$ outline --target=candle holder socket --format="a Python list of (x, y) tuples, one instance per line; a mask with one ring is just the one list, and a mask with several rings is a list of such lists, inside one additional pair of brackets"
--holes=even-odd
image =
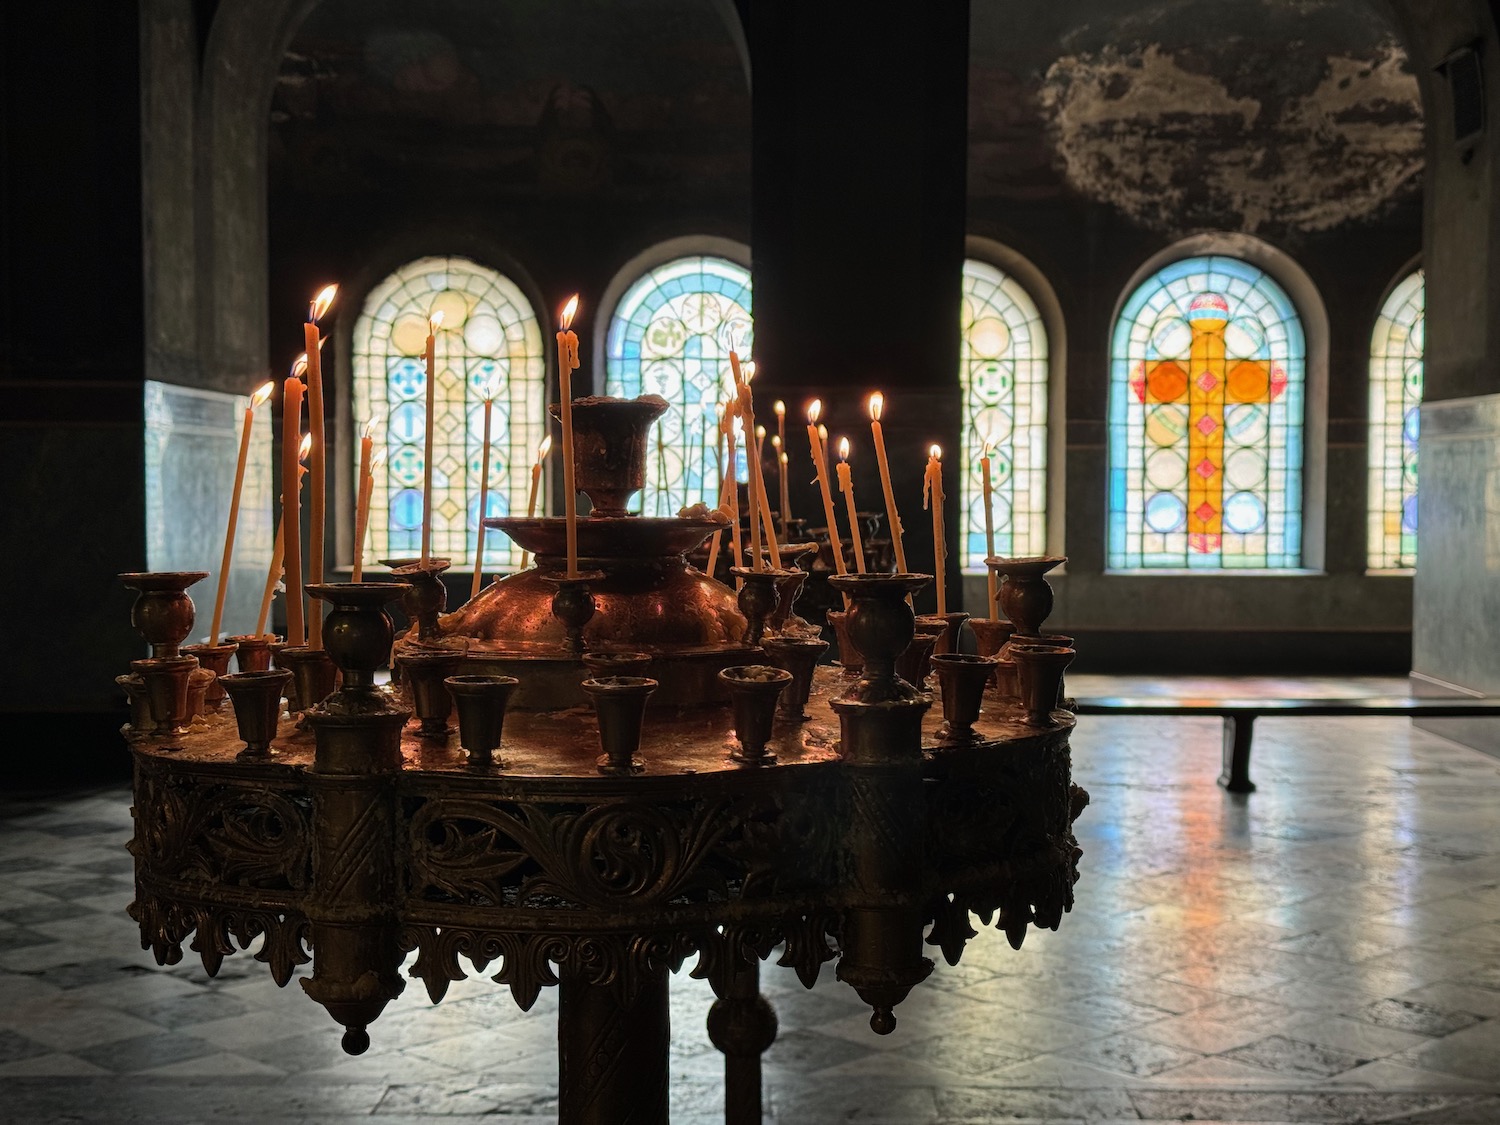
[(155, 731), (155, 722), (151, 714), (149, 697), (142, 676), (133, 672), (115, 677), (115, 683), (123, 689), (126, 695), (129, 707), (129, 726), (132, 732), (139, 734), (149, 734)]
[(641, 677), (645, 675), (652, 661), (651, 655), (645, 652), (623, 651), (595, 651), (584, 653), (581, 659), (591, 678), (601, 678), (613, 676)]
[(216, 710), (225, 698), (225, 691), (217, 681), (228, 673), (230, 660), (236, 655), (239, 645), (231, 639), (216, 645), (200, 644), (182, 646), (181, 652), (196, 656), (201, 666), (214, 674), (215, 680), (208, 685), (205, 694), (205, 706)]
[(283, 695), (294, 675), (288, 670), (264, 670), (228, 674), (220, 679), (230, 699), (240, 739), (246, 744), (236, 757), (241, 761), (259, 761), (271, 757), (272, 743), (277, 734)]
[(445, 738), (453, 732), (448, 722), (453, 710), (453, 698), (445, 682), (448, 677), (460, 674), (468, 656), (462, 648), (419, 648), (406, 650), (401, 656), (415, 716), (419, 721), (418, 734), (425, 738)]
[(966, 746), (978, 740), (972, 727), (981, 713), (984, 691), (992, 676), (998, 658), (956, 653), (933, 654), (931, 661), (940, 685), (944, 721), (938, 732), (940, 742), (947, 746)]
[(180, 655), (139, 659), (131, 662), (131, 669), (142, 680), (153, 725), (152, 734), (157, 737), (170, 738), (183, 732), (191, 720), (190, 691), (192, 673), (198, 668), (198, 661), (193, 655)]
[(447, 604), (447, 590), (441, 576), (451, 565), (451, 559), (429, 557), (425, 565), (420, 558), (380, 559), (381, 564), (389, 568), (393, 576), (409, 585), (402, 597), (402, 606), (408, 617), (415, 625), (417, 639), (424, 642), (436, 641), (441, 635), (440, 620)]
[(971, 614), (961, 611), (952, 611), (945, 613), (924, 614), (916, 616), (916, 625), (920, 632), (935, 632), (937, 640), (933, 650), (934, 655), (961, 651), (960, 636), (964, 623), (969, 620)]
[(190, 720), (207, 715), (213, 709), (207, 701), (207, 695), (217, 680), (213, 672), (200, 666), (192, 671), (189, 676), (188, 705)]
[(1062, 690), (1064, 672), (1076, 655), (1074, 649), (1012, 640), (1010, 651), (1017, 670), (1019, 701), (1026, 714), (1028, 724), (1034, 726), (1050, 726), (1052, 712), (1057, 709)]
[(906, 597), (931, 582), (931, 576), (918, 574), (872, 574), (835, 575), (828, 580), (833, 588), (852, 599), (844, 625), (848, 638), (864, 656), (864, 670), (858, 682), (840, 696), (841, 700), (871, 704), (918, 699), (921, 695), (911, 684), (896, 674), (895, 660), (910, 644), (915, 632), (914, 615)]
[(780, 548), (783, 566), (776, 584), (778, 599), (777, 608), (768, 616), (767, 627), (772, 634), (810, 635), (819, 632), (816, 628), (796, 613), (796, 603), (809, 575), (805, 565), (809, 564), (819, 548), (813, 543), (788, 544)]
[(838, 662), (847, 675), (858, 676), (864, 669), (864, 658), (847, 633), (847, 610), (828, 610), (825, 615), (828, 623), (834, 632), (838, 648)]
[(939, 637), (937, 633), (921, 631), (919, 627), (909, 644), (897, 659), (896, 670), (898, 675), (910, 683), (919, 691), (927, 691), (927, 676), (930, 670), (930, 659)]
[(780, 582), (796, 572), (768, 569), (755, 570), (749, 567), (732, 567), (730, 573), (742, 581), (738, 596), (737, 603), (746, 620), (745, 644), (759, 647), (764, 636), (767, 624), (775, 612), (779, 603), (778, 589)]
[(131, 623), (146, 641), (154, 658), (174, 658), (180, 655), (180, 644), (191, 632), (195, 617), (194, 603), (186, 592), (189, 587), (207, 576), (207, 572), (125, 572), (117, 576), (126, 587), (138, 591), (131, 609)]
[(817, 664), (829, 647), (828, 643), (816, 635), (806, 636), (785, 635), (768, 637), (764, 640), (763, 645), (770, 663), (789, 672), (791, 677), (780, 694), (780, 714), (793, 722), (807, 722), (812, 717), (805, 712)]
[(394, 626), (384, 606), (405, 595), (409, 587), (403, 584), (381, 583), (317, 583), (306, 586), (308, 595), (330, 604), (332, 608), (323, 625), (323, 642), (327, 652), (342, 673), (342, 693), (369, 695), (375, 691), (374, 674), (390, 657), (394, 636)]
[(237, 644), (236, 664), (238, 672), (266, 671), (271, 669), (270, 646), (282, 640), (277, 634), (258, 634), (254, 635), (236, 635), (225, 638), (227, 643)]
[(575, 654), (582, 654), (584, 650), (582, 635), (584, 629), (595, 615), (598, 606), (589, 585), (602, 581), (607, 576), (600, 570), (589, 570), (570, 576), (563, 574), (543, 575), (543, 581), (555, 589), (551, 603), (552, 614), (564, 625), (566, 632), (564, 644), (565, 651)]
[(1001, 578), (998, 595), (1001, 610), (1015, 626), (1015, 635), (1035, 638), (1054, 605), (1054, 592), (1044, 576), (1051, 570), (1067, 561), (1063, 556), (991, 557), (985, 559), (987, 567)]
[(644, 765), (638, 754), (646, 703), (658, 687), (657, 680), (643, 677), (610, 676), (583, 680), (581, 687), (590, 698), (595, 709), (603, 754), (598, 760), (599, 772), (609, 774), (630, 774), (642, 772)]
[(769, 665), (745, 665), (722, 669), (717, 676), (730, 693), (735, 734), (740, 748), (729, 755), (733, 760), (749, 765), (771, 764), (775, 762), (775, 755), (766, 753), (765, 747), (773, 732), (780, 697), (793, 678), (791, 672)]
[(509, 701), (520, 681), (513, 676), (458, 675), (446, 677), (444, 683), (457, 708), (461, 747), (469, 753), (471, 767), (487, 767), (494, 764), (494, 752), (501, 746), (505, 714)]
[(304, 713), (322, 703), (337, 687), (338, 667), (323, 648), (315, 649), (307, 645), (291, 646), (280, 647), (276, 655), (277, 665), (292, 672), (296, 699), (294, 708), (289, 697), (289, 709), (294, 713)]
[[(644, 395), (632, 400), (597, 395), (572, 400), (571, 415), (575, 488), (589, 497), (594, 519), (629, 516), (628, 504), (634, 495), (645, 487), (646, 446), (651, 425), (670, 408), (668, 402), (657, 395)], [(561, 418), (561, 403), (553, 403), (548, 408), (554, 418)]]

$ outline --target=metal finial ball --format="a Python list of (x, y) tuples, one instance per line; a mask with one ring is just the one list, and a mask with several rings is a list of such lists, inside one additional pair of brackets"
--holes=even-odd
[(891, 1008), (875, 1008), (869, 1022), (872, 1029), (877, 1035), (889, 1035), (894, 1031), (897, 1021)]
[(341, 1041), (341, 1045), (344, 1052), (352, 1056), (360, 1055), (368, 1051), (371, 1041), (365, 1026), (356, 1027), (346, 1028)]

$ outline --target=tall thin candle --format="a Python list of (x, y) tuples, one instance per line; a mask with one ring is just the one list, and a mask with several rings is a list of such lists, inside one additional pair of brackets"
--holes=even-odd
[[(536, 460), (531, 470), (527, 510), (527, 518), (533, 518), (535, 514), (537, 498), (545, 460), (552, 446), (551, 435), (546, 435), (539, 445)], [(519, 569), (525, 570), (529, 561), (529, 552), (523, 550)]]
[(727, 510), (730, 517), (733, 566), (739, 567), (743, 565), (743, 556), (738, 498), (737, 464), (735, 435), (736, 427), (741, 424), (734, 402), (725, 404), (724, 427), (727, 446), (727, 464), (723, 491), (727, 493)]
[[(986, 558), (994, 557), (996, 553), (995, 548), (992, 504), (991, 451), (991, 443), (986, 441), (983, 448), (983, 454), (980, 460), (986, 546)], [(996, 575), (993, 569), (986, 567), (987, 577), (987, 593), (986, 618), (994, 619), (996, 615), (997, 587)]]
[(842, 550), (842, 537), (839, 530), (826, 467), (826, 461), (818, 424), (822, 409), (821, 399), (814, 399), (807, 409), (809, 445), (823, 502), (834, 564), (837, 574), (848, 573)]
[(223, 613), (235, 539), (239, 509), (254, 419), (254, 410), (267, 401), (275, 391), (274, 382), (267, 382), (254, 393), (244, 415), (235, 476), (232, 491), (218, 583), (209, 639), (209, 645), (217, 645), (222, 625)]
[(386, 451), (382, 448), (369, 457), (366, 469), (361, 478), (360, 494), (357, 501), (355, 532), (355, 549), (352, 581), (357, 583), (362, 580), (365, 546), (368, 535), (368, 518), (373, 492), (375, 473), (384, 463)]
[(302, 403), (304, 389), (300, 378), (295, 374), (285, 380), (283, 404), (283, 519), (286, 529), (284, 540), (284, 560), (286, 575), (287, 607), (287, 643), (300, 646), (305, 640), (300, 522), (300, 481), (298, 452), (300, 444)]
[[(283, 511), (277, 525), (272, 557), (268, 571), (260, 612), (257, 620), (256, 635), (265, 635), (270, 609), (278, 579), (283, 577), (285, 569), (285, 489), (283, 489)], [(296, 494), (300, 495), (301, 483), (308, 470), (305, 462), (311, 442), (311, 435), (303, 435), (298, 446), (298, 457)], [(290, 642), (290, 630), (287, 637)]]
[(866, 565), (852, 485), (852, 473), (848, 461), (850, 446), (847, 437), (839, 439), (839, 462), (837, 469), (840, 490), (845, 496), (851, 531), (851, 544), (857, 572), (861, 574), (866, 573)]
[(928, 463), (924, 479), (924, 507), (930, 507), (932, 512), (934, 547), (934, 565), (937, 595), (937, 611), (939, 615), (947, 613), (945, 572), (947, 551), (944, 530), (943, 506), (944, 496), (942, 477), (941, 448), (935, 444), (930, 447)]
[(576, 293), (566, 304), (560, 318), (560, 329), (557, 334), (558, 363), (560, 386), (560, 411), (562, 428), (567, 560), (567, 577), (572, 578), (578, 576), (577, 516), (572, 418), (572, 372), (579, 367), (577, 335), (570, 328), (577, 310), (579, 298)]
[(736, 351), (731, 350), (728, 355), (738, 395), (738, 409), (742, 424), (746, 450), (748, 475), (748, 498), (750, 505), (750, 532), (751, 570), (763, 570), (764, 564), (761, 555), (761, 513), (755, 484), (759, 462), (754, 445), (755, 431), (753, 399)]
[(790, 511), (787, 466), (788, 460), (786, 449), (785, 426), (786, 404), (781, 400), (776, 400), (773, 404), (773, 412), (776, 417), (777, 434), (773, 444), (777, 452), (778, 487), (781, 518), (783, 533), (789, 536)]
[(883, 394), (876, 391), (870, 395), (868, 403), (873, 438), (886, 506), (888, 523), (898, 572), (908, 573), (903, 540), (903, 530), (892, 484), (882, 428)]
[(478, 524), (473, 576), (471, 587), (471, 599), (478, 595), (482, 582), (482, 573), (485, 541), (488, 492), (493, 399), (497, 390), (496, 381), (492, 379), (486, 386), (483, 393), (482, 456), (480, 499), (478, 513)]
[(427, 570), (431, 556), (432, 514), (433, 502), (434, 438), (436, 406), (436, 370), (435, 357), (436, 335), (441, 326), (444, 313), (438, 311), (431, 314), (425, 348), (426, 394), (426, 414), (424, 444), (423, 512), (421, 530), (420, 565), (423, 570)]
[[(327, 311), (337, 293), (337, 285), (329, 285), (320, 290), (310, 305), (308, 321), (304, 325), (304, 339), (307, 362), (308, 409), (312, 444), (309, 467), (310, 471), (308, 569), (311, 582), (322, 583), (325, 575), (324, 555), (327, 526), (326, 505), (326, 447), (321, 355), (322, 341), (317, 323)], [(312, 648), (322, 648), (322, 600), (315, 600), (309, 608), (308, 641)]]

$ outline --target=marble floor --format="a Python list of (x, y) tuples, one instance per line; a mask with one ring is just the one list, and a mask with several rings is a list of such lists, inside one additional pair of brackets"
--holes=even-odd
[[(780, 1015), (782, 1034), (765, 1059), (769, 1112), (781, 1125), (856, 1122), (908, 1125), (1021, 1121), (1500, 1122), (1500, 762), (1390, 719), (1263, 720), (1257, 727), (1256, 795), (1233, 798), (1216, 787), (1221, 730), (1213, 719), (1086, 719), (1075, 737), (1075, 774), (1094, 796), (1077, 829), (1085, 853), (1076, 909), (1057, 933), (1032, 934), (1017, 953), (993, 930), (971, 943), (959, 968), (943, 967), (899, 1009), (895, 1035), (876, 1038), (856, 997), (828, 972), (810, 993), (786, 970), (768, 968), (763, 982)], [(524, 1015), (487, 979), (459, 983), (435, 1010), (416, 981), (372, 1030), (374, 1047), (359, 1059), (342, 1055), (336, 1025), (295, 986), (278, 991), (262, 964), (238, 954), (210, 981), (195, 962), (162, 969), (141, 949), (124, 910), (131, 897), (128, 791), (115, 788), (64, 795), (0, 797), (0, 1122), (249, 1122), (545, 1122), (555, 1120), (554, 993)], [(711, 994), (684, 974), (673, 980), (674, 1123), (708, 1125), (721, 1112), (720, 1062), (702, 1027)], [(1327, 694), (1403, 691), (1401, 681), (1299, 681), (1299, 691)], [(1236, 695), (1291, 690), (1273, 681), (1199, 682), (1192, 690)], [(1079, 695), (1140, 691), (1141, 682), (1078, 676), (1069, 685)]]

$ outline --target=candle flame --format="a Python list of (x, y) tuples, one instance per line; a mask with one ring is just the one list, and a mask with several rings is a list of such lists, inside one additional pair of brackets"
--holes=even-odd
[(311, 433), (304, 434), (299, 445), (298, 456), (299, 461), (305, 460), (311, 450), (313, 439)]
[(942, 451), (940, 445), (934, 444), (930, 447), (929, 456), (933, 459), (940, 459), (942, 455)]
[(444, 315), (443, 311), (439, 310), (431, 314), (429, 320), (429, 325), (430, 335), (436, 335), (442, 324), (444, 319)]
[(809, 424), (817, 424), (821, 416), (822, 410), (822, 404), (821, 399), (815, 399), (806, 407), (806, 414)]
[(779, 435), (772, 435), (770, 440), (774, 450), (779, 451), (781, 448), (781, 439)]
[(377, 423), (376, 418), (372, 416), (366, 423), (363, 428), (361, 436), (366, 439), (373, 439)]
[(982, 455), (984, 458), (988, 458), (992, 452), (993, 444), (991, 440), (986, 439), (983, 446), (983, 451)]
[(548, 455), (552, 446), (552, 438), (550, 434), (543, 438), (538, 447), (537, 458), (537, 462), (541, 463)]
[(753, 359), (749, 359), (743, 362), (741, 369), (744, 383), (748, 386), (754, 378), (757, 372), (757, 364)]
[(841, 461), (847, 461), (850, 450), (850, 445), (847, 437), (843, 437), (840, 441), (838, 450)]
[(569, 330), (578, 308), (579, 300), (579, 294), (574, 294), (565, 305), (560, 316), (560, 325), (563, 330)]
[(826, 425), (819, 424), (817, 430), (820, 442), (826, 446), (828, 438), (828, 431)]
[(268, 401), (274, 392), (275, 386), (274, 381), (268, 381), (261, 386), (252, 396), (250, 402), (250, 409), (254, 410)]
[(383, 465), (386, 459), (387, 451), (383, 447), (373, 453), (370, 464), (370, 468), (372, 475), (375, 470)]
[(780, 460), (783, 465), (789, 465), (789, 457), (787, 453), (783, 452), (780, 455)]
[(783, 417), (786, 412), (786, 406), (783, 400), (776, 400), (773, 404), (773, 413), (779, 418)]
[(500, 378), (498, 372), (490, 378), (484, 385), (481, 390), (481, 397), (484, 402), (491, 402), (497, 397), (500, 386)]
[(291, 366), (291, 373), (293, 377), (301, 378), (305, 376), (308, 368), (308, 360), (307, 353), (303, 352), (298, 355)]
[(755, 428), (755, 435), (758, 441), (762, 441), (765, 439), (767, 432), (765, 426), (758, 424)]
[(876, 422), (880, 421), (883, 413), (883, 409), (884, 397), (882, 393), (877, 391), (872, 393), (869, 397), (868, 402), (868, 408), (871, 419)]
[(309, 321), (316, 322), (325, 315), (336, 296), (338, 289), (338, 285), (330, 284), (321, 289), (311, 303), (310, 308)]

